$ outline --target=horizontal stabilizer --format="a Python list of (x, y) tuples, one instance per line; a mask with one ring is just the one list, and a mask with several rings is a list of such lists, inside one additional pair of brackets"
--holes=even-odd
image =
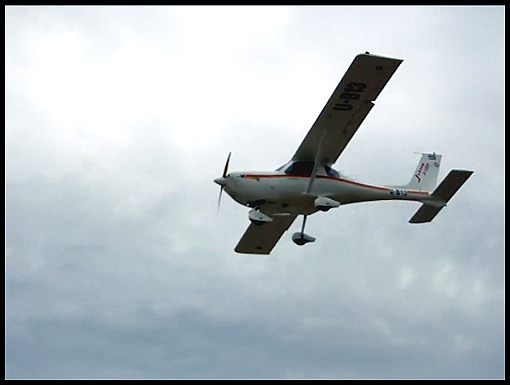
[(420, 208), (409, 221), (409, 223), (426, 223), (432, 221), (432, 220), (439, 212), (442, 208), (443, 207), (438, 207), (425, 204), (423, 204)]
[(432, 221), (439, 212), (466, 181), (474, 171), (460, 170), (452, 170), (447, 176), (431, 194), (434, 199), (431, 203), (424, 203), (409, 221), (409, 223), (424, 223)]

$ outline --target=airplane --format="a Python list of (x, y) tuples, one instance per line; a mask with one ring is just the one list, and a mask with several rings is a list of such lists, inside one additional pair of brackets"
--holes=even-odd
[(370, 201), (395, 200), (416, 201), (422, 204), (409, 221), (411, 224), (431, 222), (474, 171), (455, 169), (435, 188), (442, 156), (434, 153), (422, 153), (421, 158), (409, 182), (401, 186), (377, 186), (358, 182), (340, 173), (332, 167), (374, 105), (375, 100), (403, 60), (375, 55), (366, 52), (356, 56), (296, 152), (287, 163), (271, 172), (228, 172), (231, 152), (227, 158), (222, 176), (213, 180), (221, 186), (218, 202), (219, 209), (223, 189), (238, 203), (251, 209), (248, 214), (251, 223), (235, 248), (237, 253), (269, 255), (285, 232), (299, 215), (303, 216), (301, 231), (293, 234), (292, 239), (299, 247), (316, 240), (304, 232), (307, 216), (317, 212), (325, 212), (343, 205)]

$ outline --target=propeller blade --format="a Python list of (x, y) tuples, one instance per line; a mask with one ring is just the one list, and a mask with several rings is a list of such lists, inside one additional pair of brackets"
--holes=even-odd
[(222, 198), (223, 185), (220, 189), (219, 197), (218, 199), (217, 212), (218, 214), (220, 210), (221, 196)]
[(228, 172), (228, 168), (231, 155), (231, 152), (229, 152), (229, 155), (228, 155), (226, 163), (224, 169), (223, 174), (223, 178), (226, 178)]
[(225, 184), (225, 182), (226, 177), (227, 179), (229, 162), (230, 162), (231, 152), (229, 152), (225, 165), (222, 177), (222, 179), (219, 178), (214, 180), (216, 181), (215, 182), (221, 185), (220, 190), (218, 201), (217, 212), (219, 213), (221, 201), (222, 194)]

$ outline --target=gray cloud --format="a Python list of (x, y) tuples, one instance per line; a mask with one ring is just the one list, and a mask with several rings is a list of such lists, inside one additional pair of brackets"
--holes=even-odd
[[(503, 8), (338, 7), (214, 8), (161, 7), (39, 8), (6, 8), (6, 378), (504, 378), (504, 81)], [(474, 169), (475, 174), (431, 225), (414, 226), (406, 223), (418, 206), (399, 202), (372, 203), (340, 207), (337, 211), (311, 216), (306, 224), (318, 242), (299, 249), (290, 240), (291, 228), (270, 257), (237, 255), (232, 250), (248, 224), (246, 211), (224, 195), (219, 216), (216, 212), (218, 188), (211, 180), (221, 173), (228, 151), (233, 151), (231, 170), (274, 169), (290, 158), (355, 54), (365, 50), (406, 59), (336, 166), (361, 181), (393, 184), (406, 183), (418, 159), (412, 151), (436, 151), (444, 156), (440, 179), (452, 168)]]

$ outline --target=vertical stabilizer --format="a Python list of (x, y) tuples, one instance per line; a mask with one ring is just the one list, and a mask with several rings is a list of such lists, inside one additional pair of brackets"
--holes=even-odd
[(404, 186), (399, 187), (410, 190), (433, 191), (436, 185), (442, 156), (435, 154), (422, 153), (422, 156), (413, 174), (409, 183)]

